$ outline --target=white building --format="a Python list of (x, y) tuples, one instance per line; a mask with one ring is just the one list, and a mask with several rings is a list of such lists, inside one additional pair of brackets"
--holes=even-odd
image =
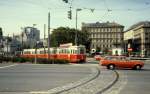
[(23, 30), (21, 36), (20, 35), (20, 40), (24, 47), (27, 48), (34, 48), (36, 45), (37, 41), (41, 40), (40, 39), (40, 32), (37, 28), (33, 27), (26, 27), (21, 30)]
[(91, 39), (91, 47), (89, 48), (94, 49), (100, 48), (102, 50), (110, 49), (114, 47), (115, 46), (117, 48), (122, 46), (123, 40), (123, 32), (124, 26), (119, 24), (115, 22), (97, 22), (95, 23), (82, 23), (82, 30), (84, 31), (88, 31), (90, 34), (89, 38), (90, 37)]
[(15, 55), (16, 51), (19, 51), (21, 46), (20, 42), (18, 40), (17, 41), (15, 37), (4, 37), (3, 46), (3, 54), (8, 55)]
[(126, 50), (130, 48), (131, 49), (132, 49), (133, 56), (134, 55), (139, 55), (143, 57), (146, 56), (150, 56), (150, 21), (142, 21), (140, 22), (139, 22), (135, 24), (133, 24), (130, 28), (125, 31), (127, 32), (124, 32), (124, 40), (126, 44)]

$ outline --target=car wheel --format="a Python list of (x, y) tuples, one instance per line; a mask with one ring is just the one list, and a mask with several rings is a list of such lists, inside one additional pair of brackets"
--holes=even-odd
[(114, 70), (115, 69), (115, 65), (111, 64), (106, 67), (109, 69)]
[(140, 70), (141, 68), (141, 66), (140, 65), (136, 65), (135, 68), (136, 70)]

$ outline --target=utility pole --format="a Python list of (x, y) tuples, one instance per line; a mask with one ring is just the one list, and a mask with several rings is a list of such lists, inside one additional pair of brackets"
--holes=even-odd
[(36, 41), (35, 53), (35, 64), (37, 64), (37, 43)]
[(8, 33), (7, 42), (7, 58), (8, 56), (8, 45), (9, 41), (8, 43), (9, 35)]
[(75, 45), (79, 45), (77, 43), (77, 30), (78, 18), (78, 11), (81, 11), (83, 9), (76, 9), (76, 27), (75, 40)]
[(21, 33), (21, 53), (23, 56), (23, 28), (21, 27), (22, 32)]
[(44, 50), (44, 55), (46, 53), (45, 48), (45, 43), (44, 45), (45, 41), (45, 39), (46, 33), (45, 35), (46, 31), (46, 24), (44, 24), (44, 42), (43, 40), (44, 44), (43, 42)]
[(50, 11), (48, 14), (48, 60), (50, 57)]

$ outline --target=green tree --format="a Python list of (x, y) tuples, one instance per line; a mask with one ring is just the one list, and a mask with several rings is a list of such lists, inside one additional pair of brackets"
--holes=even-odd
[(86, 31), (75, 30), (74, 28), (64, 27), (60, 27), (58, 28), (53, 30), (51, 36), (51, 42), (50, 42), (52, 47), (56, 47), (60, 45), (61, 44), (67, 43), (71, 43), (75, 44), (75, 35), (77, 32), (77, 44), (79, 45), (81, 45), (79, 44), (84, 45), (88, 48), (89, 44), (90, 44), (89, 33)]
[(0, 39), (1, 39), (3, 35), (2, 28), (0, 26)]

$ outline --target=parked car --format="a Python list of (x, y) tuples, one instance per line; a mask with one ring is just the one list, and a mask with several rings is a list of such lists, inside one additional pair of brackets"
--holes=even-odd
[(103, 56), (101, 55), (96, 55), (94, 56), (95, 60), (99, 60), (98, 61), (103, 59)]
[(105, 58), (101, 60), (100, 63), (102, 66), (106, 66), (108, 70), (109, 69), (122, 68), (130, 68), (140, 70), (144, 65), (145, 64), (141, 61), (135, 60), (131, 60), (127, 57), (123, 56), (105, 56), (107, 57), (103, 57)]

